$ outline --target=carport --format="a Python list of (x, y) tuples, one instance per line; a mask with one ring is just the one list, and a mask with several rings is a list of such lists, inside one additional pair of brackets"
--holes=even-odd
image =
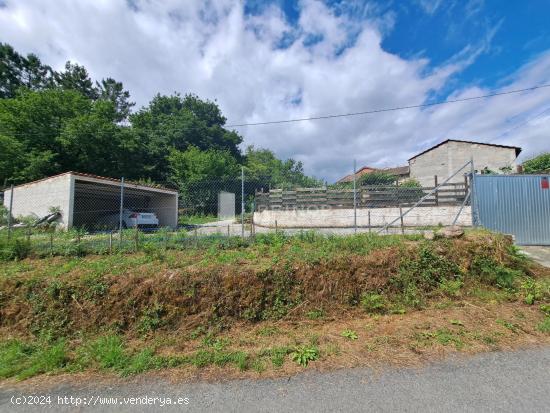
[[(97, 228), (99, 222), (106, 217), (118, 215), (122, 204), (123, 208), (135, 212), (150, 212), (155, 213), (159, 220), (159, 226), (176, 228), (178, 219), (178, 191), (167, 188), (138, 184), (110, 178), (75, 172), (69, 172), (14, 187), (12, 213), (13, 217), (33, 215), (39, 217), (47, 215), (51, 207), (59, 208), (61, 215), (61, 226), (65, 228), (80, 227), (91, 229)], [(11, 190), (5, 192), (4, 205), (9, 208), (11, 195)]]

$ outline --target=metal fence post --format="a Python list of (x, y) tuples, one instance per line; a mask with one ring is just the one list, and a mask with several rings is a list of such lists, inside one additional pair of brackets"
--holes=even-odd
[(470, 174), (471, 178), (470, 185), (470, 205), (472, 222), (472, 226), (475, 227), (477, 224), (477, 220), (475, 211), (476, 207), (475, 190), (476, 190), (475, 185), (475, 171), (474, 166), (473, 157), (471, 157), (470, 162)]
[(245, 209), (244, 188), (244, 167), (241, 167), (241, 234), (243, 239), (245, 235), (244, 228), (244, 215)]
[(353, 190), (354, 210), (354, 233), (358, 232), (357, 231), (357, 201), (356, 180), (356, 161), (354, 158), (353, 167)]
[(252, 208), (251, 225), (251, 236), (254, 237), (255, 237), (255, 230), (254, 215), (256, 208), (256, 204), (255, 199), (254, 197)]
[(13, 184), (12, 183), (10, 190), (10, 201), (8, 215), (8, 241), (10, 240), (11, 236), (12, 213), (13, 206), (14, 188)]
[(122, 177), (121, 180), (120, 200), (119, 219), (119, 243), (121, 247), (122, 245), (122, 235), (123, 215), (124, 194), (124, 177)]

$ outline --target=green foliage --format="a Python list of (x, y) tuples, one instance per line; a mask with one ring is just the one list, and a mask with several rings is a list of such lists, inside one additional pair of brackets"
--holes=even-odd
[[(543, 284), (532, 278), (526, 277), (523, 281), (520, 286), (520, 290), (522, 294), (524, 302), (529, 305), (533, 305), (537, 301), (542, 300), (545, 296), (545, 288)], [(550, 287), (546, 287), (546, 295), (550, 296)]]
[(383, 172), (374, 171), (370, 173), (365, 174), (359, 177), (357, 181), (359, 185), (394, 185), (397, 179), (396, 176)]
[(528, 160), (523, 163), (523, 169), (525, 173), (550, 173), (550, 152), (546, 152), (532, 158)]
[(399, 186), (405, 188), (421, 188), (422, 186), (419, 182), (419, 181), (413, 178), (409, 178), (411, 179), (404, 180), (404, 181), (399, 183)]
[(28, 257), (31, 252), (31, 246), (30, 242), (26, 239), (22, 238), (17, 238), (9, 240), (5, 237), (1, 236), (0, 239), (0, 261), (17, 260), (21, 260)]
[(264, 189), (273, 188), (289, 189), (295, 187), (318, 187), (323, 183), (304, 174), (302, 163), (291, 158), (284, 161), (277, 158), (272, 151), (265, 149), (257, 149), (252, 146), (248, 146), (245, 153), (245, 171), (247, 178), (251, 186)]
[(495, 285), (501, 288), (505, 288), (509, 289), (513, 288), (517, 277), (522, 274), (520, 271), (505, 267), (495, 261), (494, 259), (483, 256), (479, 256), (474, 259), (471, 270), (474, 275), (480, 277), (482, 281), (492, 285)]
[(29, 344), (18, 340), (10, 340), (0, 344), (0, 378), (16, 377), (17, 379), (22, 380), (36, 375), (55, 371), (63, 368), (68, 359), (64, 340), (53, 343), (42, 342)]
[(242, 351), (230, 352), (215, 350), (199, 350), (190, 358), (190, 362), (197, 367), (205, 367), (210, 365), (223, 366), (229, 364), (233, 364), (241, 370), (246, 370), (248, 367), (248, 360), (249, 358), (247, 353)]
[(364, 293), (361, 297), (361, 305), (366, 312), (371, 313), (384, 313), (386, 310), (387, 304), (386, 300), (383, 295), (375, 293)]
[(219, 179), (235, 179), (240, 171), (236, 160), (228, 150), (209, 149), (202, 151), (198, 148), (194, 146), (190, 146), (184, 151), (172, 150), (168, 158), (171, 171), (171, 180), (182, 187), (199, 183), (203, 183), (208, 184), (210, 180)]
[(8, 44), (0, 43), (0, 98), (10, 98), (15, 96), (19, 88), (40, 89), (50, 87), (54, 84), (54, 73), (51, 67), (44, 65), (36, 55), (32, 54), (25, 56), (21, 55)]
[(306, 316), (311, 320), (316, 320), (324, 317), (325, 314), (323, 309), (317, 308), (319, 309), (314, 309), (308, 312), (307, 312)]
[(192, 215), (186, 215), (180, 216), (179, 221), (179, 225), (197, 225), (217, 221), (218, 217), (213, 214), (208, 215), (203, 213), (199, 213)]
[(156, 95), (148, 105), (131, 114), (134, 104), (121, 83), (109, 77), (94, 83), (85, 67), (68, 61), (63, 71), (54, 71), (33, 55), (22, 56), (9, 45), (0, 43), (0, 154), (0, 181), (18, 184), (71, 170), (113, 177), (123, 176), (128, 180), (142, 180), (165, 183), (169, 181), (178, 185), (185, 199), (197, 196), (197, 210), (191, 212), (212, 213), (213, 191), (201, 193), (199, 189), (207, 181), (217, 180), (218, 189), (232, 190), (230, 179), (235, 181), (235, 192), (240, 193), (240, 182), (236, 181), (241, 165), (246, 166), (247, 184), (245, 189), (247, 202), (251, 200), (256, 189), (263, 187), (320, 186), (320, 182), (304, 174), (302, 164), (292, 159), (281, 161), (269, 150), (248, 148), (244, 157), (239, 147), (243, 139), (238, 133), (224, 127), (226, 120), (216, 102), (201, 99), (193, 94)]
[(165, 313), (164, 307), (160, 303), (155, 303), (154, 305), (145, 309), (139, 321), (137, 329), (139, 333), (144, 334), (157, 330), (158, 328), (162, 326), (163, 322), (162, 318)]
[[(2, 226), (7, 225), (8, 221), (8, 217), (9, 213), (8, 209), (2, 205), (0, 205), (0, 226)], [(1, 136), (0, 138), (1, 140)]]
[(438, 286), (442, 281), (455, 278), (461, 275), (460, 268), (452, 261), (436, 251), (432, 243), (423, 243), (420, 247), (417, 256), (412, 259), (404, 260), (400, 268), (400, 277), (395, 280), (397, 285), (401, 284), (404, 288), (408, 283), (413, 283), (421, 288), (429, 289)]
[(463, 281), (460, 279), (454, 279), (456, 280), (449, 279), (445, 279), (440, 282), (439, 288), (441, 292), (450, 297), (455, 297), (460, 296), (460, 291), (463, 285)]
[(546, 316), (543, 321), (542, 321), (538, 324), (537, 325), (537, 330), (541, 332), (546, 334), (550, 334), (550, 316)]
[(310, 361), (316, 361), (319, 357), (319, 349), (315, 346), (298, 346), (290, 355), (292, 360), (298, 364), (303, 367), (307, 367)]
[(262, 352), (270, 357), (271, 362), (274, 367), (279, 367), (283, 366), (286, 356), (293, 351), (291, 347), (282, 346), (280, 347), (274, 347)]
[(102, 369), (108, 369), (123, 370), (128, 364), (129, 358), (125, 351), (125, 347), (121, 338), (117, 335), (111, 335), (102, 336), (82, 349), (81, 358), (81, 362), (88, 364), (91, 362), (96, 362)]
[(497, 319), (496, 322), (497, 324), (501, 325), (506, 328), (515, 333), (516, 333), (520, 330), (518, 325), (503, 319)]
[(358, 335), (357, 334), (354, 330), (347, 329), (341, 332), (341, 336), (346, 338), (350, 340), (356, 340), (358, 339)]

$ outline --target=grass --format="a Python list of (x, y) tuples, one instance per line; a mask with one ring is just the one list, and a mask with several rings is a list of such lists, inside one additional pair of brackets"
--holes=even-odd
[(180, 217), (179, 220), (179, 224), (182, 225), (198, 225), (217, 221), (220, 219), (215, 215), (208, 215), (196, 214), (194, 215), (185, 215)]
[(370, 234), (341, 237), (304, 233), (292, 237), (279, 233), (258, 236), (252, 240), (214, 236), (179, 244), (155, 244), (132, 254), (127, 252), (78, 257), (67, 255), (4, 261), (0, 267), (0, 334), (0, 378), (23, 379), (37, 375), (81, 371), (98, 371), (125, 376), (174, 367), (179, 371), (224, 375), (290, 374), (309, 366), (351, 366), (375, 361), (389, 362), (425, 359), (452, 351), (472, 352), (549, 340), (550, 273), (523, 260), (504, 237), (478, 232), (458, 240), (423, 241), (414, 236), (381, 236)]

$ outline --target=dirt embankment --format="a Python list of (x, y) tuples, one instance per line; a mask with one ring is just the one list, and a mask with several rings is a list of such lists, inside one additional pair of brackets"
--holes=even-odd
[(435, 294), (441, 294), (441, 286), (452, 282), (484, 284), (488, 286), (503, 286), (513, 283), (516, 277), (527, 274), (537, 277), (543, 269), (528, 264), (514, 253), (509, 240), (499, 236), (483, 235), (454, 240), (422, 241), (409, 241), (400, 245), (376, 249), (367, 254), (338, 254), (312, 262), (281, 258), (267, 266), (245, 261), (227, 264), (213, 263), (209, 265), (179, 265), (177, 259), (154, 261), (154, 272), (144, 269), (145, 264), (133, 266), (120, 274), (82, 274), (77, 267), (63, 274), (27, 277), (23, 274), (0, 279), (0, 328), (16, 334), (27, 335), (48, 332), (61, 336), (110, 330), (129, 335), (140, 335), (154, 330), (189, 331), (199, 326), (217, 325), (223, 328), (235, 323), (302, 317), (310, 311), (321, 308), (326, 312), (335, 314), (362, 305), (374, 311), (398, 312), (408, 308), (416, 308)]

